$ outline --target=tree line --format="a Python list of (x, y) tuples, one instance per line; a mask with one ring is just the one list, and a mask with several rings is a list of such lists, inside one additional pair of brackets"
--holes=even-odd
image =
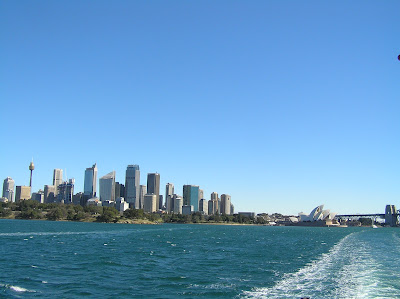
[(147, 213), (140, 209), (128, 209), (124, 211), (122, 215), (113, 207), (85, 206), (69, 204), (67, 205), (55, 203), (43, 203), (33, 200), (25, 200), (17, 202), (0, 202), (0, 218), (33, 219), (59, 220), (80, 221), (113, 222), (120, 222), (126, 220), (144, 220), (156, 223), (228, 223), (251, 224), (265, 224), (264, 218), (260, 217), (249, 217), (237, 214), (233, 215), (204, 215), (199, 212), (195, 212), (190, 215), (174, 214), (169, 214)]

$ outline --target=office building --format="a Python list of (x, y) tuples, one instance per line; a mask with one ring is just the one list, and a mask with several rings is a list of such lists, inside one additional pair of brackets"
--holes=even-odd
[(173, 196), (174, 204), (174, 208), (173, 212), (176, 214), (182, 214), (183, 199), (182, 197), (175, 194)]
[(200, 199), (199, 204), (199, 212), (200, 212), (205, 215), (209, 214), (208, 213), (208, 203), (206, 199)]
[(95, 197), (97, 194), (97, 174), (98, 170), (97, 168), (97, 164), (95, 163), (92, 167), (88, 168), (87, 167), (85, 171), (84, 186), (84, 195), (87, 199)]
[(146, 193), (147, 195), (147, 186), (145, 185), (140, 185), (139, 202), (140, 209), (144, 209), (144, 197)]
[(220, 212), (221, 214), (230, 215), (231, 211), (231, 196), (226, 194), (222, 194), (221, 197), (221, 210)]
[(74, 190), (75, 179), (69, 179), (69, 180), (62, 183), (58, 185), (57, 200), (57, 202), (66, 204), (70, 204), (73, 202), (73, 198)]
[(31, 187), (27, 186), (16, 186), (15, 201), (17, 202), (23, 200), (27, 200), (31, 199)]
[(8, 177), (4, 180), (3, 185), (3, 191), (2, 195), (3, 197), (8, 199), (9, 202), (13, 202), (15, 201), (14, 192), (15, 183), (13, 179), (9, 177)]
[(169, 213), (170, 213), (174, 210), (173, 203), (174, 185), (171, 183), (167, 183), (166, 186), (166, 193), (165, 197), (166, 201), (165, 206), (166, 204), (166, 212)]
[(32, 193), (31, 199), (39, 202), (40, 203), (44, 203), (44, 194), (43, 190), (40, 190), (37, 192)]
[(182, 208), (182, 214), (185, 215), (191, 215), (193, 211), (193, 206), (191, 205), (183, 205)]
[(72, 203), (75, 205), (79, 205), (84, 206), (86, 205), (86, 201), (84, 195), (84, 193), (83, 192), (79, 192), (73, 195)]
[(129, 209), (129, 203), (126, 202), (123, 197), (118, 197), (117, 199), (116, 197), (116, 201), (115, 208), (120, 212), (121, 216), (125, 210)]
[(145, 194), (144, 199), (144, 212), (152, 213), (157, 211), (157, 195), (155, 194)]
[(124, 184), (118, 183), (120, 182), (115, 182), (115, 197), (116, 199), (120, 197), (123, 197), (124, 199), (125, 193), (125, 188)]
[(99, 179), (100, 191), (100, 201), (115, 201), (115, 171), (112, 171)]
[(211, 195), (211, 200), (214, 201), (213, 205), (213, 209), (215, 209), (213, 213), (214, 214), (220, 213), (219, 201), (218, 194), (217, 192), (212, 192)]
[(195, 212), (199, 211), (199, 186), (191, 185), (184, 185), (183, 188), (183, 205), (192, 205), (193, 207), (193, 211)]
[(204, 198), (204, 193), (202, 189), (199, 189), (199, 201)]
[(157, 199), (156, 208), (157, 211), (162, 208), (162, 204), (161, 207), (159, 203), (160, 187), (160, 174), (156, 173), (148, 173), (147, 180), (147, 194), (155, 194)]
[(140, 193), (140, 174), (139, 165), (128, 165), (126, 170), (125, 189), (125, 196), (124, 198), (126, 202), (128, 202), (131, 208), (139, 209), (140, 207), (139, 199)]
[(216, 200), (209, 200), (208, 203), (208, 215), (213, 215), (217, 214), (217, 209), (218, 201)]
[(56, 189), (54, 185), (45, 185), (44, 188), (44, 202), (47, 203), (53, 203), (55, 202), (56, 194)]
[(63, 183), (63, 170), (61, 169), (54, 169), (53, 174), (53, 184), (55, 187), (55, 195), (59, 194), (58, 193), (58, 186)]

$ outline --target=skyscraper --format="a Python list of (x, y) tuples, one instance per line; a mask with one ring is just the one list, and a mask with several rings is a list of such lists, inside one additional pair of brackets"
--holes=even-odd
[[(211, 195), (211, 199), (212, 203), (211, 206), (213, 210), (212, 214), (216, 214), (216, 213), (220, 214), (220, 210), (219, 203), (218, 193), (216, 192), (212, 192)], [(210, 215), (210, 210), (209, 213)]]
[(71, 204), (73, 200), (74, 190), (75, 178), (74, 180), (73, 178), (58, 185), (57, 190), (58, 188), (57, 201), (60, 203)]
[(15, 183), (13, 179), (9, 177), (8, 177), (4, 180), (3, 185), (3, 192), (2, 196), (8, 199), (9, 202), (14, 202), (15, 200), (14, 195), (14, 191)]
[(167, 183), (166, 186), (166, 193), (165, 197), (166, 203), (166, 209), (167, 213), (169, 213), (173, 212), (174, 208), (173, 206), (174, 202), (172, 197), (174, 193), (174, 185), (171, 183)]
[(157, 211), (163, 207), (159, 205), (159, 201), (160, 181), (160, 174), (156, 173), (148, 173), (147, 180), (147, 194), (155, 194), (157, 199), (157, 202), (156, 207)]
[(147, 186), (145, 185), (140, 185), (139, 201), (139, 205), (140, 209), (144, 209), (144, 197), (146, 193), (147, 195)]
[(55, 202), (55, 193), (56, 195), (55, 186), (53, 185), (44, 185), (44, 203), (51, 203)]
[(193, 211), (197, 212), (198, 210), (199, 212), (199, 186), (191, 185), (184, 185), (183, 188), (183, 205), (189, 205), (193, 206)]
[(63, 170), (61, 169), (54, 169), (53, 176), (53, 184), (55, 187), (55, 195), (59, 194), (58, 193), (58, 187), (63, 181)]
[(112, 171), (99, 179), (100, 191), (100, 201), (115, 201), (115, 171)]
[(144, 197), (144, 211), (150, 213), (156, 212), (157, 211), (156, 209), (157, 201), (157, 196), (154, 194), (146, 194)]
[(85, 198), (89, 199), (95, 197), (97, 192), (97, 165), (96, 163), (90, 168), (86, 168), (85, 172), (84, 185), (84, 194)]
[(125, 201), (128, 202), (131, 208), (139, 209), (140, 207), (139, 197), (140, 193), (140, 174), (139, 165), (128, 165), (126, 170), (125, 191)]
[(223, 214), (230, 215), (231, 213), (231, 196), (226, 194), (222, 194), (221, 197), (221, 209), (220, 213)]

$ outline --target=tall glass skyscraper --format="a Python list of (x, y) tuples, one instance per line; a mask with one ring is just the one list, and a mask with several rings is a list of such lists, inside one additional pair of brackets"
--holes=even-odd
[(138, 209), (142, 207), (140, 207), (139, 197), (140, 193), (140, 174), (139, 165), (128, 165), (126, 170), (125, 191), (125, 201), (129, 203), (131, 209), (132, 208)]
[(193, 211), (199, 211), (199, 186), (191, 185), (184, 185), (183, 188), (183, 205), (189, 205), (193, 206)]
[(89, 199), (95, 197), (97, 192), (97, 165), (96, 163), (90, 168), (86, 168), (85, 172), (84, 185), (84, 195), (86, 199)]
[(156, 173), (148, 173), (147, 180), (147, 194), (153, 194), (157, 195), (157, 211), (162, 208), (162, 204), (161, 207), (159, 203), (160, 183), (160, 174)]
[(99, 179), (100, 191), (100, 201), (115, 201), (115, 171), (113, 171)]

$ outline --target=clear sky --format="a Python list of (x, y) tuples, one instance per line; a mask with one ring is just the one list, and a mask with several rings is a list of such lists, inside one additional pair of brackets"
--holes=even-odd
[(36, 168), (33, 175), (33, 192), (52, 182), (53, 168), (63, 168), (68, 178), (76, 178), (75, 192), (83, 191), (84, 170), (97, 161), (100, 177), (113, 170), (117, 172), (117, 181), (124, 183), (126, 165), (140, 164), (141, 183), (146, 184), (147, 172), (159, 172), (161, 176), (161, 193), (165, 194), (165, 183), (174, 182), (176, 193), (181, 194), (183, 184), (199, 184), (208, 200), (212, 191), (230, 194), (236, 211), (248, 211), (291, 214), (306, 212), (320, 204), (337, 213), (383, 213), (386, 204), (400, 205), (400, 63), (400, 1), (222, 1), (16, 1), (0, 1), (0, 97), (1, 117), (0, 178), (12, 177), (18, 185), (29, 185), (29, 164), (33, 156)]

